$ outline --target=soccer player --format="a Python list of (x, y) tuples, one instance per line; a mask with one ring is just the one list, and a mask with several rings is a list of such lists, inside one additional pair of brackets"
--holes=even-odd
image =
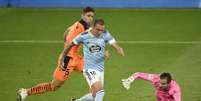
[(112, 47), (116, 49), (117, 53), (121, 55), (122, 56), (124, 56), (124, 52), (122, 48), (116, 43), (115, 39), (111, 36), (109, 32), (105, 30), (104, 20), (100, 19), (96, 19), (94, 23), (92, 29), (88, 30), (89, 31), (84, 32), (80, 35), (75, 38), (72, 43), (68, 44), (66, 44), (66, 48), (62, 51), (60, 61), (61, 64), (60, 65), (61, 68), (64, 68), (64, 66), (61, 62), (65, 61), (65, 57), (67, 57), (67, 55), (70, 49), (74, 46), (78, 45), (83, 44), (84, 60), (85, 60), (83, 74), (90, 88), (91, 91), (92, 92), (87, 94), (77, 101), (88, 101), (86, 100), (93, 101), (103, 101), (104, 91), (103, 87), (104, 81), (104, 60), (105, 46), (106, 48), (105, 43), (109, 43)]
[[(69, 77), (70, 73), (74, 70), (81, 72), (82, 72), (84, 64), (84, 60), (83, 59), (79, 54), (80, 45), (78, 45), (72, 47), (69, 53), (65, 58), (64, 62), (62, 62), (63, 64), (63, 68), (61, 69), (58, 65), (53, 74), (53, 80), (49, 82), (39, 84), (33, 87), (25, 89), (23, 88), (19, 89), (17, 93), (18, 97), (18, 101), (24, 101), (24, 99), (28, 96), (34, 95), (56, 90), (62, 85), (63, 85), (64, 81)], [(94, 9), (90, 7), (85, 7), (81, 16), (81, 20), (80, 20), (75, 23), (64, 32), (65, 42), (66, 43), (71, 43), (73, 39), (81, 33), (85, 31), (89, 28), (94, 16)], [(58, 60), (58, 64), (60, 64), (59, 62)]]
[(153, 74), (143, 73), (138, 72), (136, 73), (135, 73), (128, 78), (126, 79), (122, 79), (122, 83), (124, 87), (128, 90), (130, 88), (130, 84), (137, 79), (142, 79), (148, 81), (150, 81), (155, 88), (156, 90), (156, 95), (157, 101), (181, 101), (181, 93), (179, 85), (175, 82), (177, 81), (172, 80), (172, 78), (170, 74), (170, 73)]

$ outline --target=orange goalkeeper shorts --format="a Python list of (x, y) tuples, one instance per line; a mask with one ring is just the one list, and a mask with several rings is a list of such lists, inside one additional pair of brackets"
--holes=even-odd
[(74, 70), (80, 72), (84, 71), (83, 70), (84, 65), (84, 61), (83, 57), (82, 57), (78, 55), (76, 55), (72, 56), (71, 57), (69, 56), (65, 57), (65, 58), (63, 62), (65, 70), (60, 69), (58, 65), (53, 74), (54, 78), (56, 78), (58, 80), (65, 81), (69, 76), (72, 72)]

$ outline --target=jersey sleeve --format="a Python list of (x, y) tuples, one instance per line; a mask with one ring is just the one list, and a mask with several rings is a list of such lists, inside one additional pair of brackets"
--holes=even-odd
[(158, 78), (160, 77), (156, 74), (152, 74), (146, 73), (136, 72), (138, 73), (134, 73), (132, 76), (134, 80), (137, 79), (141, 79), (152, 82), (153, 84), (155, 82), (156, 78)]
[(69, 35), (65, 35), (66, 39), (65, 37), (66, 40), (64, 40), (68, 43), (71, 43), (76, 36), (80, 33), (84, 31), (83, 26), (80, 24), (76, 23), (69, 28), (67, 30), (65, 33)]
[(175, 82), (171, 88), (170, 93), (173, 97), (174, 99), (174, 101), (181, 101), (181, 91), (179, 85), (176, 83)]
[(77, 45), (81, 43), (83, 43), (84, 39), (82, 35), (79, 35), (73, 39), (73, 44)]
[(173, 93), (174, 101), (181, 101), (181, 93), (178, 92), (174, 94)]
[(105, 36), (105, 41), (110, 44), (116, 43), (116, 41), (114, 37), (107, 31), (104, 33), (106, 33)]

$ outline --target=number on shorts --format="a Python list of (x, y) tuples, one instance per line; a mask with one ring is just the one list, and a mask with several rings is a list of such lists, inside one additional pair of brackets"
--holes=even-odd
[(96, 75), (96, 72), (95, 71), (91, 71), (90, 74), (92, 75)]

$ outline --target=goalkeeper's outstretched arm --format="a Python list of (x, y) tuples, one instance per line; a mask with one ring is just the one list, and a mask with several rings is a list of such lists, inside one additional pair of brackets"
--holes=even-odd
[(159, 76), (155, 74), (141, 73), (143, 72), (137, 72), (131, 75), (131, 76), (126, 79), (122, 79), (122, 83), (124, 88), (128, 89), (127, 90), (131, 87), (130, 86), (134, 80), (139, 79), (147, 80), (148, 81), (153, 82), (154, 77)]

